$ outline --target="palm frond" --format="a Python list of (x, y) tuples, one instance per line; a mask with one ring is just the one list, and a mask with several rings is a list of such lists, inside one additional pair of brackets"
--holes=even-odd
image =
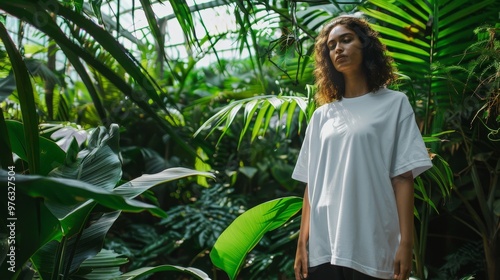
[[(473, 30), (482, 24), (484, 20), (494, 13), (494, 9), (486, 9), (495, 6), (495, 0), (487, 0), (471, 2), (465, 0), (453, 1), (412, 1), (402, 0), (389, 2), (381, 0), (371, 0), (358, 8), (368, 16), (377, 20), (372, 26), (381, 34), (383, 43), (387, 45), (389, 52), (394, 58), (400, 71), (411, 78), (417, 86), (416, 91), (420, 99), (425, 101), (426, 116), (431, 116), (433, 111), (450, 109), (453, 103), (461, 98), (455, 93), (459, 91), (460, 85), (452, 81), (443, 67), (454, 65), (461, 60), (468, 59), (463, 57), (464, 50), (470, 45), (470, 41), (463, 39), (468, 37), (473, 38)], [(435, 133), (441, 130), (444, 121), (442, 113), (439, 117), (433, 118), (432, 127), (423, 128), (425, 133)]]
[[(210, 118), (194, 133), (193, 137), (198, 136), (202, 131), (209, 130), (206, 136), (210, 135), (219, 129), (223, 131), (219, 139), (225, 134), (235, 119), (240, 110), (244, 107), (243, 117), (244, 127), (239, 136), (239, 146), (251, 123), (253, 122), (251, 141), (253, 141), (257, 136), (265, 134), (271, 123), (273, 114), (278, 110), (278, 124), (274, 124), (277, 129), (282, 125), (286, 127), (286, 133), (288, 134), (293, 121), (299, 119), (299, 125), (304, 117), (309, 120), (309, 107), (311, 103), (306, 97), (290, 96), (263, 95), (234, 101), (222, 108)], [(297, 105), (299, 109), (296, 111)]]

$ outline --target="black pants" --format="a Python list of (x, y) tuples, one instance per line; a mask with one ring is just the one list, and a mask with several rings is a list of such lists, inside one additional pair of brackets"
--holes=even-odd
[(339, 266), (333, 265), (329, 263), (326, 263), (321, 265), (308, 268), (308, 275), (307, 280), (379, 280), (379, 278), (375, 278), (371, 276), (366, 275), (353, 269)]

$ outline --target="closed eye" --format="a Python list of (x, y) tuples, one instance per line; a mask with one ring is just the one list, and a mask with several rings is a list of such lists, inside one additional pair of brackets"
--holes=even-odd
[(352, 39), (348, 37), (346, 37), (342, 39), (343, 44), (344, 43), (348, 43), (352, 41)]

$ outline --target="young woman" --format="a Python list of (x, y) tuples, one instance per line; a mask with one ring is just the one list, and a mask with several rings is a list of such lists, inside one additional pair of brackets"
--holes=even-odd
[(316, 100), (319, 105), (308, 124), (305, 137), (292, 178), (306, 183), (300, 232), (294, 269), (296, 279), (336, 279), (409, 279), (412, 263), (413, 221), (413, 179), (432, 165), (406, 95), (400, 92), (390, 90), (384, 87), (394, 79), (392, 61), (385, 53), (385, 48), (378, 39), (378, 35), (363, 19), (352, 17), (339, 17), (324, 26), (317, 39), (315, 49), (317, 93)]

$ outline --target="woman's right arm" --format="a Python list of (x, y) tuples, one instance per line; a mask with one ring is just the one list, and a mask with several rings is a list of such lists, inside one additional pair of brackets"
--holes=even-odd
[(306, 279), (308, 275), (308, 260), (307, 245), (309, 237), (310, 211), (310, 207), (308, 195), (308, 187), (306, 184), (303, 201), (302, 213), (300, 229), (298, 240), (296, 255), (294, 264), (295, 278), (297, 280)]

